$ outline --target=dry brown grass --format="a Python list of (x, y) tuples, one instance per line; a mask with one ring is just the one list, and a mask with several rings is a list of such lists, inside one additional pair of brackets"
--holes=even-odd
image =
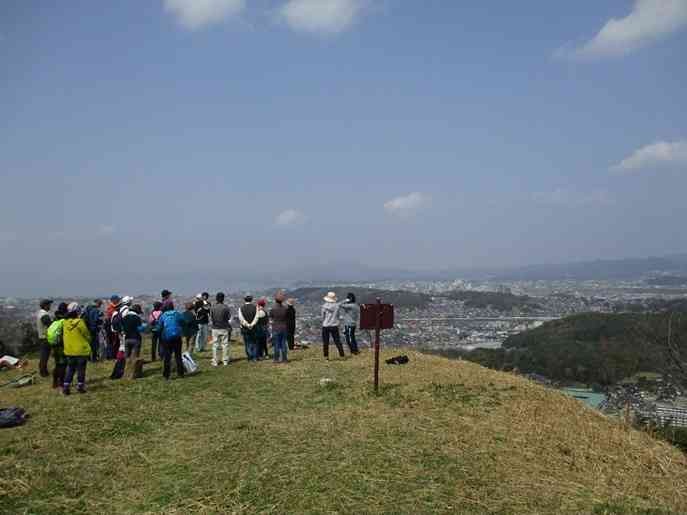
[[(166, 384), (157, 372), (139, 381), (109, 382), (110, 364), (89, 369), (90, 392), (65, 398), (51, 392), (45, 382), (19, 390), (0, 389), (0, 405), (23, 405), (33, 417), (25, 427), (0, 430), (0, 512), (13, 513), (525, 513), (687, 513), (687, 458), (675, 448), (598, 414), (574, 400), (513, 376), (485, 369), (473, 364), (410, 352), (410, 365), (382, 368), (382, 393), (377, 397), (371, 393), (371, 355), (326, 363), (317, 350), (293, 352), (289, 366), (237, 362), (226, 368), (210, 369), (207, 354), (201, 358), (202, 374)], [(336, 380), (328, 387), (318, 385), (323, 376)]]

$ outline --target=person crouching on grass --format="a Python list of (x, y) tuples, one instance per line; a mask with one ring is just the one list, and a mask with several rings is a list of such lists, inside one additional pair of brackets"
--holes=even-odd
[(86, 368), (91, 352), (91, 347), (90, 342), (91, 334), (84, 320), (80, 318), (81, 308), (76, 302), (71, 302), (68, 307), (68, 314), (66, 319), (63, 324), (63, 337), (64, 353), (67, 363), (66, 375), (63, 386), (63, 394), (68, 396), (75, 372), (77, 376), (77, 391), (80, 393), (85, 393)]

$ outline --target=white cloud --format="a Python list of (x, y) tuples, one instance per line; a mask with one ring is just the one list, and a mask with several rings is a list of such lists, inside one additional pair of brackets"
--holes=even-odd
[(299, 225), (304, 223), (307, 219), (306, 215), (299, 211), (294, 209), (288, 209), (278, 214), (275, 220), (275, 224), (282, 227), (289, 226)]
[(351, 27), (363, 12), (368, 0), (289, 0), (280, 10), (280, 15), (292, 29), (307, 32), (321, 34), (334, 34), (339, 33)]
[(98, 233), (101, 235), (111, 235), (115, 232), (116, 228), (114, 225), (101, 225), (98, 229)]
[(683, 166), (687, 167), (687, 140), (679, 140), (681, 141), (670, 142), (660, 141), (656, 143), (645, 146), (635, 151), (629, 156), (616, 165), (611, 168), (615, 172), (631, 172), (637, 170), (667, 166)]
[(687, 0), (636, 0), (631, 12), (623, 18), (618, 19), (612, 18), (604, 25), (595, 37), (580, 47), (572, 51), (559, 50), (556, 55), (583, 59), (621, 56), (648, 45), (681, 29), (687, 27)]
[(538, 204), (557, 207), (573, 207), (600, 206), (613, 204), (613, 199), (607, 191), (603, 190), (597, 190), (586, 192), (571, 191), (565, 189), (559, 188), (551, 191), (534, 193), (531, 198)]
[(164, 0), (164, 6), (167, 11), (175, 15), (182, 26), (191, 30), (195, 30), (208, 25), (219, 23), (231, 16), (237, 15), (245, 8), (246, 0)]
[(413, 192), (405, 196), (400, 196), (388, 201), (384, 204), (384, 208), (389, 214), (400, 217), (408, 217), (413, 215), (422, 209), (428, 207), (431, 202), (430, 196), (417, 192)]

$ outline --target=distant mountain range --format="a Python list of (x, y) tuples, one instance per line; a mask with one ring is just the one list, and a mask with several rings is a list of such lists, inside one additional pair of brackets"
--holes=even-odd
[(614, 280), (652, 278), (664, 276), (678, 277), (687, 275), (687, 254), (678, 254), (673, 256), (586, 261), (562, 264), (539, 264), (508, 268), (470, 268), (464, 267), (430, 271), (421, 271), (367, 266), (359, 263), (341, 263), (304, 267), (277, 274), (272, 278), (303, 283), (346, 282), (369, 282), (391, 280), (449, 280), (458, 278), (477, 280), (592, 280)]
[(666, 274), (673, 274), (682, 275), (687, 274), (687, 254), (680, 254), (663, 257), (655, 257), (609, 260), (600, 260), (554, 265), (534, 265), (508, 270), (495, 274), (495, 279), (527, 280), (556, 280), (565, 279), (578, 280), (635, 279)]
[(327, 261), (296, 266), (259, 267), (255, 269), (205, 268), (201, 265), (190, 266), (183, 270), (168, 269), (145, 273), (134, 270), (124, 274), (115, 281), (98, 273), (84, 274), (78, 277), (45, 277), (38, 283), (30, 282), (35, 278), (19, 274), (0, 276), (0, 296), (91, 295), (109, 295), (113, 289), (118, 292), (154, 292), (164, 288), (169, 288), (180, 294), (194, 294), (202, 290), (215, 291), (221, 289), (228, 291), (252, 292), (279, 287), (286, 288), (395, 281), (448, 280), (456, 279), (505, 281), (514, 280), (604, 280), (646, 279), (649, 286), (667, 285), (674, 286), (687, 276), (687, 254), (677, 254), (672, 256), (588, 261), (564, 264), (543, 264), (509, 268), (505, 267), (477, 268), (461, 267), (438, 269), (412, 270), (395, 267), (371, 266), (352, 261)]

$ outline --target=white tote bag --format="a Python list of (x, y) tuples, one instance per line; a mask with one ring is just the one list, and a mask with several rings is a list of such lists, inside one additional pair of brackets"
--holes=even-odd
[(184, 368), (186, 374), (193, 374), (198, 372), (199, 368), (197, 364), (194, 360), (189, 352), (184, 352), (182, 355), (182, 361)]

